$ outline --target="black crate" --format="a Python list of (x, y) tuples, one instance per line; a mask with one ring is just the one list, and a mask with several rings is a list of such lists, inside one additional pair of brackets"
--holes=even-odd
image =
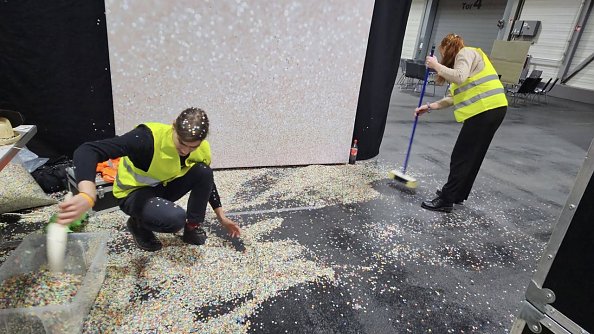
[[(98, 173), (95, 180), (97, 196), (95, 205), (92, 209), (96, 212), (106, 212), (113, 211), (119, 209), (117, 202), (117, 200), (113, 195), (113, 184), (108, 182), (104, 181)], [(67, 168), (68, 188), (75, 196), (78, 192), (77, 183), (74, 174), (74, 168)]]

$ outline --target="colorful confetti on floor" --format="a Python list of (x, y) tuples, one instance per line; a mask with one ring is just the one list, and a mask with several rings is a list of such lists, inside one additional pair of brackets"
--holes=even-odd
[[(93, 214), (84, 232), (110, 231), (106, 278), (83, 327), (83, 333), (455, 333), (505, 333), (510, 328), (527, 284), (545, 243), (559, 206), (537, 203), (534, 198), (498, 198), (498, 205), (491, 205), (493, 194), (507, 186), (488, 178), (481, 179), (482, 187), (475, 191), (473, 200), (447, 215), (426, 211), (419, 207), (419, 202), (433, 194), (438, 183), (434, 176), (420, 169), (417, 175), (425, 182), (416, 193), (403, 191), (386, 176), (387, 167), (378, 160), (354, 165), (316, 166), (285, 168), (265, 168), (215, 171), (215, 179), (227, 214), (242, 225), (243, 250), (238, 250), (230, 239), (222, 233), (212, 212), (207, 215), (208, 240), (204, 246), (190, 246), (182, 242), (179, 234), (158, 234), (164, 245), (162, 250), (151, 254), (137, 249), (125, 227), (127, 216), (119, 210)], [(37, 224), (48, 219), (52, 212), (46, 208), (21, 216), (19, 224)], [(185, 206), (186, 196), (178, 202)]]

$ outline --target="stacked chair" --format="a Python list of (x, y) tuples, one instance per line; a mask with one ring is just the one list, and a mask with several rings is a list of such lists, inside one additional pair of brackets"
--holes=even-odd
[(558, 82), (559, 78), (556, 78), (551, 85), (552, 78), (550, 78), (545, 85), (541, 87), (537, 87), (534, 92), (534, 98), (538, 101), (536, 102), (540, 103), (540, 97), (544, 95), (545, 103), (548, 103), (547, 98), (548, 93), (553, 89), (557, 82)]
[(510, 96), (511, 100), (511, 105), (517, 105), (518, 100), (528, 101), (531, 95), (535, 94), (535, 90), (536, 90), (539, 83), (541, 82), (542, 78), (534, 78), (529, 76), (523, 80), (520, 84), (512, 87), (508, 89), (506, 93)]
[(536, 103), (540, 103), (540, 97), (544, 95), (545, 103), (547, 103), (547, 95), (555, 86), (559, 79), (557, 77), (553, 82), (553, 78), (550, 78), (546, 83), (542, 81), (541, 74), (542, 76), (542, 70), (538, 70), (534, 69), (528, 76), (528, 70), (526, 67), (522, 72), (518, 84), (506, 88), (506, 93), (511, 98), (510, 105), (517, 105), (518, 100), (529, 101), (536, 101)]
[[(423, 82), (425, 78), (425, 74), (426, 68), (424, 60), (404, 59), (403, 73), (397, 82), (401, 89), (412, 89), (413, 91), (417, 91), (417, 89)], [(435, 72), (431, 72), (428, 81), (428, 85), (433, 85), (433, 95), (435, 95), (435, 81), (433, 78)], [(401, 67), (402, 63), (403, 59), (401, 59)]]

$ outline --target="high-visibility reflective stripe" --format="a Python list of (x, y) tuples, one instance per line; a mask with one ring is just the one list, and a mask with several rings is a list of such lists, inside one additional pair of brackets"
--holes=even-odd
[(453, 95), (455, 95), (461, 93), (477, 86), (484, 83), (494, 80), (499, 80), (499, 79), (498, 75), (488, 75), (484, 77), (471, 82), (468, 84), (461, 87), (456, 88)]
[(136, 187), (131, 186), (127, 186), (122, 184), (118, 177), (116, 175), (115, 183), (116, 187), (123, 191), (129, 190), (134, 188)]
[(466, 106), (470, 105), (476, 102), (481, 99), (495, 95), (500, 94), (505, 94), (505, 92), (503, 88), (497, 88), (481, 93), (480, 93), (466, 100), (462, 101), (459, 102), (455, 104), (456, 108), (462, 108)]
[[(122, 163), (129, 175), (133, 177), (137, 184), (153, 185), (161, 182), (160, 180), (146, 176), (135, 173), (131, 165), (127, 163), (127, 159), (123, 159)], [(116, 181), (120, 189), (125, 190), (136, 188), (138, 186), (131, 186), (123, 185), (119, 180), (116, 174)]]

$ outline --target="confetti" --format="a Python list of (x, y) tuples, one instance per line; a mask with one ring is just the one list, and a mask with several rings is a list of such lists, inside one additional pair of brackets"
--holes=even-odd
[[(422, 169), (414, 171), (424, 183), (417, 193), (400, 192), (384, 174), (392, 167), (378, 160), (350, 165), (263, 168), (215, 171), (215, 179), (226, 213), (240, 223), (245, 251), (238, 252), (228, 240), (211, 231), (210, 227), (219, 222), (209, 209), (205, 226), (209, 238), (204, 246), (190, 246), (182, 242), (179, 234), (157, 234), (164, 246), (159, 252), (149, 253), (137, 249), (125, 227), (127, 216), (119, 210), (92, 214), (85, 232), (109, 231), (110, 235), (107, 273), (101, 289), (84, 323), (83, 333), (149, 333), (160, 332), (207, 333), (295, 332), (312, 325), (310, 317), (324, 316), (320, 321), (338, 332), (366, 332), (355, 319), (376, 319), (377, 325), (395, 332), (474, 333), (505, 331), (517, 313), (515, 301), (523, 294), (523, 282), (498, 279), (497, 272), (508, 272), (528, 281), (531, 267), (545, 245), (545, 240), (534, 239), (534, 235), (545, 235), (551, 227), (541, 222), (553, 220), (554, 208), (544, 207), (535, 201), (501, 197), (497, 206), (489, 205), (493, 197), (492, 190), (502, 186), (485, 178), (466, 205), (456, 207), (452, 214), (441, 215), (419, 208), (420, 200), (432, 196), (440, 177)], [(39, 210), (20, 216), (20, 223), (32, 224), (52, 213)], [(185, 207), (187, 196), (175, 203)], [(533, 233), (523, 233), (527, 225)], [(533, 223), (523, 221), (527, 216)]]
[(33, 307), (58, 304), (65, 304), (70, 302), (78, 290), (82, 283), (82, 276), (80, 275), (65, 273), (53, 273), (46, 270), (22, 274), (14, 276), (3, 281), (0, 287), (0, 309), (19, 308)]

